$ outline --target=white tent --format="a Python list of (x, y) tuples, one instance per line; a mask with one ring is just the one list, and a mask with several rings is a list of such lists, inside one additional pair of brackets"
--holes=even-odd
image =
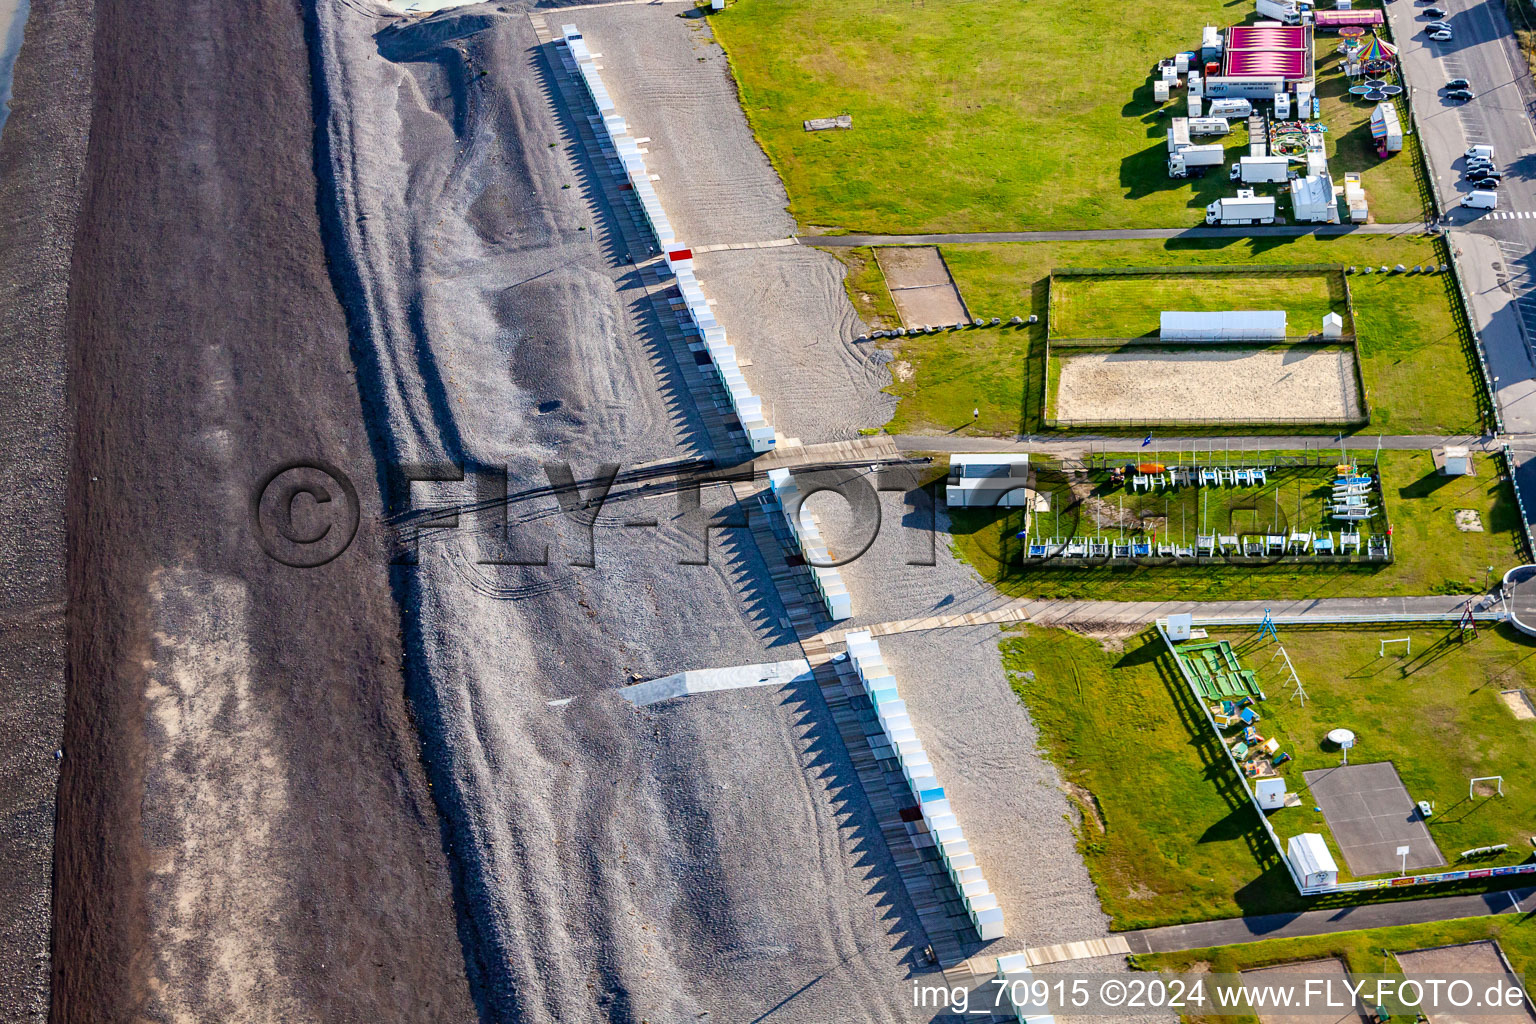
[(1283, 310), (1268, 311), (1242, 311), (1196, 312), (1162, 311), (1160, 319), (1160, 337), (1170, 340), (1201, 341), (1280, 341), (1285, 339), (1287, 332), (1287, 313)]

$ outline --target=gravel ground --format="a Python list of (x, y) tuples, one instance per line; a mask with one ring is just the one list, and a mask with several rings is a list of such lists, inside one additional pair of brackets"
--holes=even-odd
[(66, 393), (68, 359), (67, 304), (70, 252), (76, 226), (90, 115), (90, 2), (39, 4), (32, 12), (14, 78), (13, 107), (0, 138), (0, 299), (7, 324), (0, 343), (0, 595), (0, 823), (0, 1022), (39, 1022), (47, 1019), (50, 999), (50, 928), (58, 749), (63, 728), (66, 669), (66, 491), (73, 430)]
[(1345, 349), (1203, 349), (1149, 350), (1059, 356), (1060, 376), (1056, 398), (1056, 415), (1065, 420), (1267, 420), (1271, 419), (1340, 420), (1357, 418), (1360, 406), (1353, 352)]
[[(52, 1021), (463, 1021), (475, 1016), (452, 909), (448, 864), (404, 698), (400, 622), (378, 529), (380, 493), (355, 381), (346, 319), (328, 274), (316, 202), (313, 106), (302, 10), (290, 3), (193, 0), (167, 7), (101, 0), (93, 10), (40, 4), (33, 17), (70, 16), (95, 33), (88, 64), (68, 44), (48, 48), (46, 65), (64, 79), (50, 103), (89, 89), (89, 132), (67, 122), (50, 130), (89, 142), (68, 279), (69, 407), (76, 426), (67, 505), (69, 685), (56, 817)], [(318, 457), (355, 481), (363, 529), (349, 551), (322, 569), (298, 570), (269, 559), (253, 536), (251, 492), (276, 464)], [(26, 293), (25, 309), (63, 286)]]
[[(592, 568), (571, 566), (582, 533), (547, 496), (514, 500), (510, 516), (524, 552), (550, 543), (550, 566), (476, 565), (495, 550), (482, 522), (423, 544), (419, 564), (397, 574), (397, 595), (405, 607), (408, 683), (453, 861), (462, 935), (482, 1015), (495, 1020), (759, 1020), (891, 1020), (911, 1017), (899, 996), (917, 927), (818, 691), (737, 691), (636, 708), (607, 690), (631, 678), (798, 655), (778, 622), (783, 613), (748, 535), (718, 532), (710, 566), (678, 566), (690, 544), (674, 519), (677, 498), (626, 489), (601, 509)], [(325, 203), (333, 203), (344, 292), (358, 324), (359, 380), (385, 460), (507, 466), (513, 494), (544, 484), (541, 461), (570, 458), (581, 477), (603, 458), (632, 464), (705, 455), (691, 402), (675, 400), (667, 364), (649, 346), (649, 303), (609, 233), (600, 191), (562, 127), (527, 18), (466, 10), (372, 36), (374, 25), (341, 0), (320, 3), (321, 56), (331, 144)], [(670, 14), (655, 9), (657, 47), (684, 47), (671, 63), (693, 61), (693, 34)], [(597, 11), (545, 16), (597, 32)], [(469, 484), (421, 489), (445, 501), (468, 498)], [(593, 38), (618, 82), (615, 42)], [(648, 515), (663, 520), (656, 531), (620, 525)], [(642, 20), (624, 31), (644, 43)]]
[[(656, 190), (681, 240), (694, 246), (774, 240), (795, 234), (795, 223), (786, 211), (788, 194), (747, 126), (723, 50), (715, 43), (703, 18), (680, 16), (689, 8), (669, 5), (572, 8), (544, 13), (552, 31), (573, 22), (600, 58), (604, 82), (634, 136), (650, 138), (645, 159), (650, 172), (661, 176)], [(700, 272), (707, 289), (711, 278)]]
[[(951, 550), (941, 495), (933, 517), (938, 529), (930, 540), (928, 514), (916, 505), (908, 505), (902, 492), (881, 492), (879, 526), (856, 520), (853, 508), (839, 495), (826, 491), (806, 499), (835, 558), (849, 558), (869, 541), (868, 550), (839, 569), (853, 598), (854, 616), (849, 622), (837, 624), (840, 629), (938, 614), (956, 614), (989, 610), (1012, 601), (982, 580), (970, 566), (958, 560)], [(861, 476), (873, 487), (878, 482), (874, 474), (865, 473)], [(932, 559), (934, 565), (907, 564)], [(872, 542), (868, 538), (878, 529)]]
[(807, 444), (855, 437), (862, 428), (877, 427), (891, 419), (897, 399), (881, 390), (890, 383), (890, 371), (873, 344), (853, 341), (865, 330), (845, 295), (843, 264), (823, 252), (798, 246), (768, 249), (718, 251), (696, 257), (697, 272), (739, 357), (751, 363), (742, 370), (754, 391), (770, 404), (770, 418), (780, 435), (798, 438)]

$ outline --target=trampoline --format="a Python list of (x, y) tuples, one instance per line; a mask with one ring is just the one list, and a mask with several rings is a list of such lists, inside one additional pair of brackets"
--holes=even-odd
[(1410, 847), (1405, 866), (1409, 872), (1446, 865), (1391, 761), (1306, 771), (1303, 775), (1314, 802), (1320, 807), (1352, 874), (1358, 877), (1400, 872), (1404, 860), (1396, 852), (1399, 845)]

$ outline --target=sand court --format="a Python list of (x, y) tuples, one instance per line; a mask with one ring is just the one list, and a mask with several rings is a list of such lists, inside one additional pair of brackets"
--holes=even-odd
[(1318, 422), (1352, 421), (1364, 418), (1353, 351), (1346, 348), (1309, 346), (1285, 348), (1238, 347), (1165, 349), (1147, 348), (1105, 352), (1075, 351), (1065, 355), (1052, 354), (1059, 367), (1053, 412), (1058, 421), (1135, 421)]

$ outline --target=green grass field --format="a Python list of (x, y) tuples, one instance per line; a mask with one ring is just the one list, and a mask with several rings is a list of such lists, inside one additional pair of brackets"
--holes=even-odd
[[(971, 311), (980, 318), (1038, 315), (1042, 322), (1028, 327), (976, 330), (901, 338), (898, 357), (914, 368), (911, 379), (894, 383), (889, 390), (902, 399), (886, 429), (892, 433), (1026, 434), (1040, 432), (1045, 378), (1044, 342), (1048, 275), (1053, 267), (1130, 267), (1306, 263), (1334, 263), (1360, 266), (1441, 263), (1439, 245), (1432, 238), (1360, 236), (1323, 239), (1221, 239), (997, 244), (944, 246), (944, 256)], [(1452, 311), (1454, 284), (1448, 276), (1356, 275), (1350, 277), (1364, 380), (1373, 418), (1368, 431), (1450, 433), (1481, 430), (1475, 359)], [(972, 424), (971, 409), (980, 408), (981, 416)]]
[[(1235, 973), (1251, 969), (1332, 958), (1343, 960), (1351, 974), (1402, 974), (1396, 953), (1492, 939), (1498, 942), (1515, 973), (1529, 974), (1536, 966), (1536, 915), (1498, 915), (1287, 939), (1269, 939), (1244, 944), (1166, 953), (1131, 956), (1132, 966), (1145, 971), (1209, 971), (1217, 973)], [(1257, 1024), (1257, 1018), (1250, 1015), (1190, 1015), (1180, 1018), (1190, 1024)], [(1526, 986), (1528, 994), (1536, 989), (1528, 978)]]
[[(1082, 815), (1078, 842), (1104, 907), (1119, 930), (1222, 917), (1284, 912), (1372, 900), (1439, 895), (1488, 887), (1486, 881), (1302, 900), (1155, 630), (1116, 641), (1024, 625), (1005, 632), (1000, 645), (1010, 680), (1039, 729), (1041, 747), (1057, 765)], [(1536, 685), (1536, 647), (1514, 631), (1487, 631), (1467, 648), (1426, 665), (1419, 680), (1405, 684), (1422, 691), (1423, 706), (1452, 702), (1456, 695), (1475, 694), (1489, 675), (1507, 684)], [(1378, 688), (1393, 685), (1384, 680), (1360, 686), (1362, 700), (1349, 711), (1362, 723), (1360, 757), (1389, 743), (1408, 771), (1438, 771), (1431, 761), (1453, 740), (1467, 746), (1444, 760), (1453, 773), (1480, 756), (1474, 746), (1482, 735), (1503, 730), (1502, 750), (1521, 740), (1524, 757), (1536, 743), (1528, 722), (1520, 739), (1511, 715), (1479, 698), (1457, 714), (1468, 719), (1467, 730), (1432, 744), (1372, 731), (1371, 716), (1389, 716), (1392, 710), (1365, 706)], [(1303, 680), (1343, 699), (1354, 680), (1348, 676), (1329, 685), (1326, 659), (1330, 654), (1352, 669), (1376, 648), (1380, 630), (1336, 634), (1282, 627), (1280, 635), (1293, 657), (1304, 654)], [(1285, 691), (1272, 688), (1263, 709), (1285, 702)], [(1512, 802), (1501, 811), (1507, 824), (1523, 807)], [(1425, 649), (1437, 638), (1424, 630)]]
[[(1115, 600), (1185, 599), (1190, 600), (1339, 597), (1482, 592), (1490, 564), (1498, 574), (1522, 559), (1518, 515), (1510, 485), (1498, 479), (1499, 466), (1492, 458), (1477, 459), (1477, 477), (1444, 477), (1436, 474), (1429, 452), (1385, 451), (1380, 456), (1385, 509), (1393, 530), (1395, 561), (1389, 565), (1308, 565), (1103, 568), (1024, 567), (1017, 532), (1024, 528), (1024, 510), (954, 510), (950, 513), (952, 549), (998, 589), (1012, 596)], [(1457, 509), (1475, 510), (1483, 528), (1480, 532), (1461, 532), (1454, 523)], [(1374, 461), (1373, 452), (1360, 460), (1368, 465)]]
[[(1093, 0), (1071, 5), (1016, 4), (1003, 11), (986, 0), (936, 0), (891, 4), (868, 0), (738, 0), (708, 21), (729, 56), (749, 121), (787, 187), (792, 215), (803, 225), (892, 233), (1060, 228), (1180, 226), (1200, 222), (1206, 205), (1232, 190), (1223, 172), (1181, 182), (1166, 176), (1166, 119), (1153, 99), (1150, 72), (1158, 60), (1198, 44), (1202, 27), (1250, 20), (1254, 11), (1208, 0), (1189, 3), (1157, 0), (1135, 7)], [(1319, 83), (1335, 176), (1360, 169), (1376, 220), (1418, 220), (1423, 206), (1409, 148), (1385, 163), (1366, 150), (1368, 107), (1341, 101), (1326, 38), (1319, 48)], [(852, 130), (806, 133), (803, 119), (851, 113)], [(1246, 130), (1240, 125), (1226, 141), (1229, 162), (1246, 153)], [(1186, 112), (1183, 94), (1163, 106), (1168, 115)]]
[(845, 291), (856, 312), (873, 329), (893, 329), (901, 326), (900, 317), (872, 250), (867, 247), (829, 247), (824, 249), (847, 267), (844, 281)]
[(1289, 335), (1300, 336), (1321, 332), (1323, 317), (1333, 311), (1345, 318), (1347, 332), (1351, 327), (1343, 274), (1338, 272), (1300, 272), (1293, 274), (1235, 271), (1230, 274), (1179, 274), (1090, 276), (1060, 275), (1052, 281), (1050, 334), (1052, 338), (1134, 338), (1158, 335), (1161, 311), (1286, 310)]
[[(1289, 678), (1272, 640), (1259, 640), (1252, 631), (1213, 632), (1211, 639), (1229, 639), (1245, 668), (1253, 670), (1269, 699), (1261, 705), (1260, 733), (1278, 739), (1295, 760), (1282, 768), (1292, 790), (1303, 793), (1303, 806), (1273, 812), (1269, 820), (1283, 839), (1302, 832), (1321, 832), (1332, 846), (1342, 881), (1352, 877), (1321, 815), (1305, 796), (1301, 772), (1338, 765), (1338, 751), (1322, 749), (1321, 737), (1337, 726), (1353, 729), (1360, 739), (1351, 762), (1392, 761), (1413, 799), (1433, 800), (1436, 809), (1428, 828), (1448, 865), (1440, 870), (1518, 863), (1531, 856), (1529, 836), (1536, 835), (1536, 791), (1527, 781), (1536, 775), (1536, 721), (1517, 721), (1500, 698), (1500, 690), (1530, 688), (1536, 681), (1536, 644), (1509, 631), (1484, 630), (1478, 640), (1463, 642), (1445, 630), (1393, 628), (1389, 630), (1287, 630), (1281, 641), (1308, 695), (1305, 704), (1292, 698)], [(1469, 779), (1498, 773), (1506, 776), (1505, 797), (1468, 799)], [(1510, 851), (1501, 856), (1458, 863), (1460, 851), (1507, 842)], [(1379, 658), (1380, 637), (1410, 639), (1411, 657), (1397, 644)], [(1424, 743), (1426, 732), (1436, 737), (1433, 744)]]

